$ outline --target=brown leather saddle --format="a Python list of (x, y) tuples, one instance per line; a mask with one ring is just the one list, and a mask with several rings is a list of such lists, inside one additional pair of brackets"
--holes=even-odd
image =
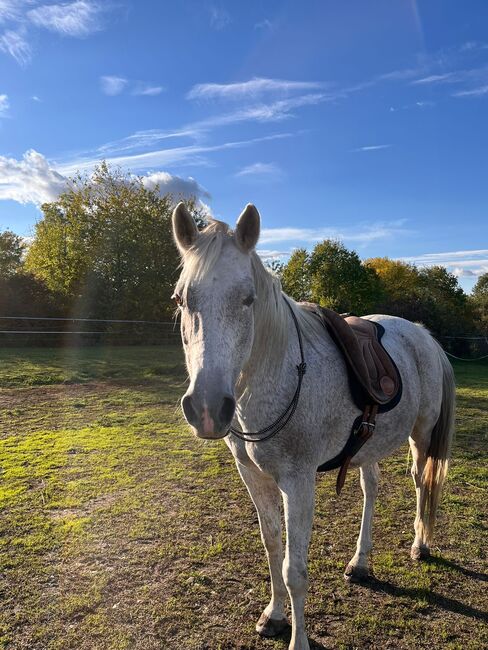
[(310, 303), (302, 303), (302, 306), (316, 314), (326, 328), (342, 354), (348, 371), (349, 385), (354, 402), (362, 412), (354, 422), (350, 436), (345, 446), (338, 455), (318, 467), (319, 472), (340, 468), (337, 479), (336, 489), (338, 495), (341, 491), (351, 459), (373, 434), (378, 413), (389, 411), (397, 405), (402, 396), (402, 383), (400, 374), (393, 360), (383, 346), (381, 340), (385, 330), (381, 324), (354, 316), (343, 316), (329, 309)]

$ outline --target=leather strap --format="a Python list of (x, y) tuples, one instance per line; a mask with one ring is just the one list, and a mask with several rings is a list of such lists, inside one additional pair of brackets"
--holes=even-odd
[(337, 478), (336, 485), (336, 493), (339, 495), (344, 484), (348, 468), (352, 459), (355, 455), (373, 434), (375, 426), (378, 409), (378, 404), (366, 406), (362, 415), (357, 418), (354, 423), (349, 437), (342, 451), (333, 458), (325, 463), (319, 466), (317, 470), (319, 472), (340, 468)]

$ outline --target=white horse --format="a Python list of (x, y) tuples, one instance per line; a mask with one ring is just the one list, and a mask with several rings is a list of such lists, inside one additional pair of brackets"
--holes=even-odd
[[(256, 624), (257, 632), (266, 637), (281, 633), (288, 624), (284, 611), (287, 593), (291, 601), (292, 627), (290, 650), (309, 650), (304, 617), (304, 606), (308, 587), (307, 556), (311, 533), (317, 467), (341, 451), (350, 434), (351, 425), (359, 413), (351, 398), (344, 359), (317, 317), (283, 294), (278, 279), (267, 271), (254, 250), (260, 233), (260, 217), (255, 207), (249, 204), (240, 216), (234, 232), (226, 224), (213, 220), (201, 233), (182, 202), (173, 213), (174, 237), (182, 257), (182, 272), (173, 294), (181, 312), (181, 331), (190, 383), (182, 402), (183, 414), (199, 438), (225, 439), (256, 508), (271, 575), (271, 599)], [(440, 346), (424, 328), (400, 318), (376, 315), (366, 317), (382, 324), (385, 330), (382, 342), (399, 369), (403, 385), (402, 399), (394, 409), (378, 416), (376, 432), (355, 456), (351, 465), (359, 467), (364, 506), (357, 549), (346, 570), (346, 579), (359, 579), (368, 574), (368, 559), (372, 546), (372, 519), (379, 474), (378, 462), (408, 440), (413, 457), (412, 474), (418, 499), (411, 556), (417, 560), (428, 555), (441, 487), (446, 474), (453, 430), (455, 389), (451, 366)], [(263, 442), (247, 442), (228, 432), (232, 422), (244, 432), (256, 432), (276, 421), (286, 411), (297, 387), (297, 365), (301, 360), (294, 315), (302, 335), (307, 369), (294, 415), (277, 435)], [(283, 504), (286, 529), (286, 550), (283, 558), (281, 523), (281, 500)]]

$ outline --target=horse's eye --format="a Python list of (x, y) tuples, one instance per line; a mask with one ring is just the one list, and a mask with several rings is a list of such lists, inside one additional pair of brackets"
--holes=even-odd
[(178, 293), (175, 292), (172, 297), (178, 306), (182, 306), (183, 301), (181, 297)]
[(243, 300), (243, 305), (246, 306), (251, 306), (255, 299), (255, 297), (254, 295), (250, 295)]

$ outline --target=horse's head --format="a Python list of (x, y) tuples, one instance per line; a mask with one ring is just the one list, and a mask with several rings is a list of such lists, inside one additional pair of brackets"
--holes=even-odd
[(182, 272), (173, 294), (181, 314), (181, 332), (190, 384), (182, 400), (182, 408), (186, 419), (199, 437), (215, 439), (225, 436), (233, 418), (236, 404), (234, 391), (237, 379), (251, 352), (254, 334), (254, 311), (252, 306), (257, 294), (253, 270), (254, 248), (259, 238), (260, 217), (256, 208), (249, 203), (240, 216), (233, 233), (225, 223), (213, 221), (201, 233), (184, 204), (180, 203), (173, 212), (173, 227), (174, 237), (182, 258)]

